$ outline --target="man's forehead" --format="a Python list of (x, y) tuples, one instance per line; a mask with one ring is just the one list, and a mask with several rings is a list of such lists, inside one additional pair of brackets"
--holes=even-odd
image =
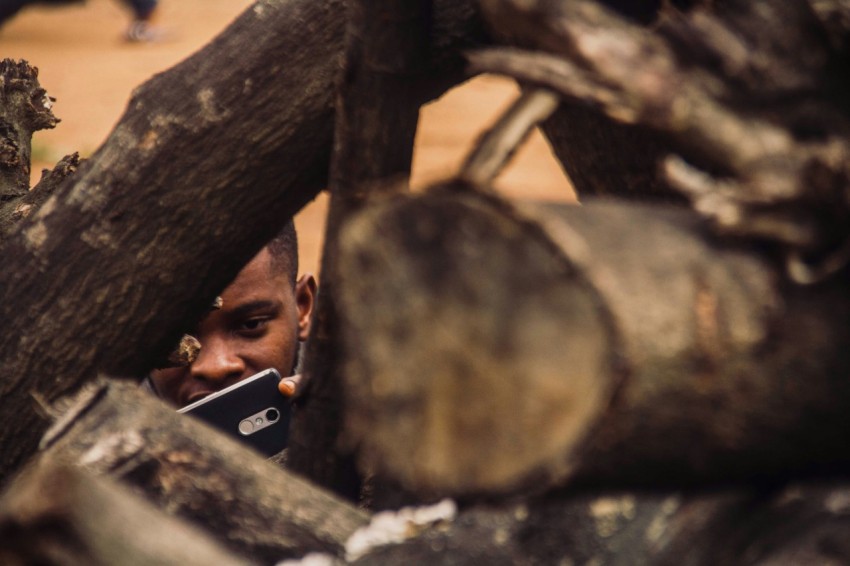
[(237, 276), (220, 295), (221, 299), (220, 308), (228, 310), (234, 307), (234, 303), (243, 303), (248, 301), (281, 299), (287, 293), (292, 293), (286, 274), (274, 268), (268, 253), (264, 251), (257, 255), (241, 270)]

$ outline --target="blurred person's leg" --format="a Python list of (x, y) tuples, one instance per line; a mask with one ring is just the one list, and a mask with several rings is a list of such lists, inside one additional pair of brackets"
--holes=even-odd
[(156, 41), (162, 38), (162, 31), (154, 25), (154, 20), (157, 9), (158, 0), (122, 0), (133, 10), (133, 20), (127, 30), (125, 36), (128, 41), (135, 42), (147, 42)]
[(0, 0), (0, 26), (7, 20), (10, 19), (24, 6), (30, 2), (27, 0)]
[(49, 5), (68, 4), (80, 2), (84, 0), (0, 0), (0, 26), (16, 14), (25, 6), (31, 4), (45, 4)]

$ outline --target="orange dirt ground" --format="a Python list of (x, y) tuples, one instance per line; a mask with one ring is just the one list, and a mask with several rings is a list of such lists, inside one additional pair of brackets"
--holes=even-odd
[[(34, 177), (38, 177), (42, 168), (50, 167), (64, 155), (77, 150), (85, 158), (100, 145), (122, 114), (132, 89), (156, 73), (167, 69), (199, 49), (251, 4), (252, 0), (161, 0), (159, 23), (168, 31), (168, 38), (160, 43), (140, 45), (124, 43), (121, 38), (130, 16), (118, 0), (88, 0), (84, 3), (55, 8), (38, 6), (26, 8), (0, 29), (0, 57), (26, 60), (40, 70), (40, 81), (49, 94), (57, 99), (53, 112), (63, 121), (53, 130), (37, 133), (33, 139)], [(412, 180), (414, 191), (454, 173), (476, 138), (517, 95), (512, 81), (486, 76), (472, 80), (423, 108), (416, 140)], [(535, 133), (518, 154), (509, 169), (499, 178), (497, 185), (504, 193), (513, 197), (565, 201), (574, 199), (570, 185), (542, 137)], [(299, 231), (303, 270), (318, 273), (327, 199), (324, 193), (296, 216), (296, 223)]]

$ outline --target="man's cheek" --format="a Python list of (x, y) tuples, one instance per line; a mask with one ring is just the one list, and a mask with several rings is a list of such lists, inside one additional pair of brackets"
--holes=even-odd
[(177, 394), (185, 375), (185, 371), (173, 369), (171, 370), (158, 370), (152, 373), (152, 380), (157, 391), (161, 396), (173, 402), (177, 402)]
[(272, 367), (283, 373), (287, 368), (280, 367), (286, 358), (287, 346), (281, 332), (269, 333), (269, 334), (261, 340), (254, 344), (250, 355), (253, 366), (259, 371)]

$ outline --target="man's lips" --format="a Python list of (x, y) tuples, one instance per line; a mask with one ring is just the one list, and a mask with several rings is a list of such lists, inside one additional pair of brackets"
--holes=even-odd
[(209, 395), (215, 391), (212, 390), (203, 390), (199, 391), (194, 391), (185, 396), (181, 404), (183, 406), (185, 406), (195, 402)]

